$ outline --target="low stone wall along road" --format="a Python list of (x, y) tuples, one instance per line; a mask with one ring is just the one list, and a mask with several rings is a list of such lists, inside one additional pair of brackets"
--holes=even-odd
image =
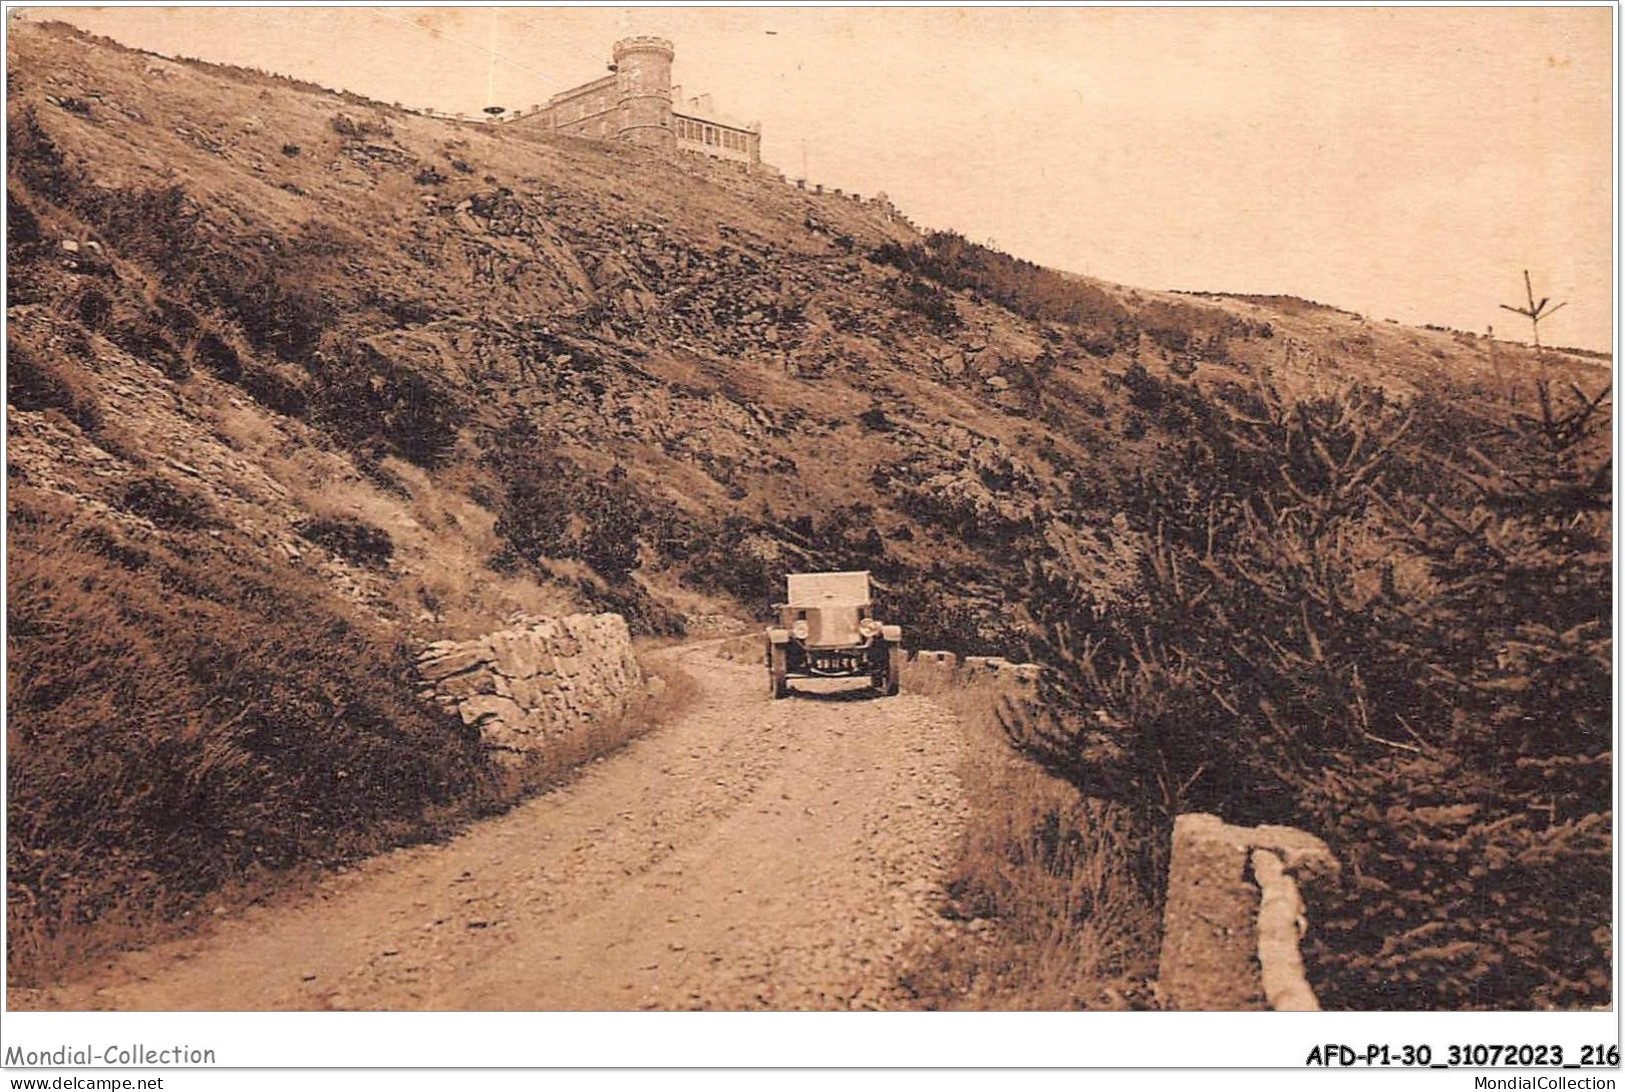
[(699, 698), (677, 719), (593, 765), (575, 782), (474, 827), (449, 844), (396, 850), (326, 880), (317, 895), (295, 906), (252, 909), (222, 921), (208, 936), (130, 954), (87, 981), (34, 996), (29, 1007), (155, 1010), (244, 1009), (839, 1009), (902, 1006), (893, 986), (909, 945), (940, 927), (941, 879), (964, 823), (956, 765), (962, 737), (955, 718), (924, 697), (828, 693), (770, 702), (763, 667), (719, 659), (714, 642), (656, 653), (650, 664), (676, 658), (698, 683)]

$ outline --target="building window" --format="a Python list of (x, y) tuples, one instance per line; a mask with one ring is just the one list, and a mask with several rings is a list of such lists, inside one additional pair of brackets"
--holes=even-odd
[(705, 130), (705, 140), (708, 145), (715, 146), (718, 142), (718, 133), (716, 128), (712, 126), (707, 126)]

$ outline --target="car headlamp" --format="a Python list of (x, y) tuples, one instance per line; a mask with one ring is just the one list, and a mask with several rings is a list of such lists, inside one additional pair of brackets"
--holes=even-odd
[(797, 639), (805, 640), (808, 636), (810, 631), (807, 621), (803, 619), (794, 622), (791, 631), (793, 636)]
[(858, 627), (859, 633), (865, 638), (872, 638), (878, 635), (882, 630), (882, 624), (878, 621), (872, 618), (865, 618), (860, 621)]

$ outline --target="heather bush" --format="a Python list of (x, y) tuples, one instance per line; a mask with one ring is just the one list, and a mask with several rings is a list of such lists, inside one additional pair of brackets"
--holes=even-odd
[(237, 382), (243, 374), (243, 365), (241, 356), (233, 346), (213, 331), (204, 331), (193, 346), (193, 354), (196, 361), (217, 377), (227, 382)]
[(127, 353), (154, 365), (174, 382), (183, 382), (191, 377), (191, 366), (182, 356), (178, 347), (163, 327), (161, 317), (155, 312), (141, 311), (116, 320), (106, 332), (107, 337)]
[(334, 342), (302, 362), (313, 378), (308, 398), (311, 420), (351, 450), (368, 456), (380, 446), (422, 467), (439, 467), (451, 457), (468, 414), (467, 397), (443, 377), (430, 374), (387, 356), (371, 346)]
[(94, 285), (88, 285), (80, 292), (74, 304), (74, 312), (81, 325), (89, 330), (98, 331), (103, 328), (112, 314), (113, 304), (106, 294)]
[(354, 517), (334, 516), (309, 520), (298, 528), (301, 536), (358, 565), (377, 567), (386, 566), (393, 555), (393, 541), (388, 531)]
[(899, 305), (924, 317), (934, 332), (940, 334), (952, 331), (963, 325), (951, 295), (930, 281), (916, 277), (906, 277), (899, 282), (895, 296)]
[(8, 338), (6, 373), (7, 403), (25, 411), (56, 409), (89, 435), (98, 432), (103, 422), (103, 412), (92, 382), (80, 365), (67, 354), (56, 351), (41, 351)]
[(14, 260), (30, 258), (42, 241), (43, 235), (38, 219), (28, 205), (22, 193), (8, 187), (6, 207), (6, 243), (8, 256)]
[(35, 107), (27, 106), (7, 114), (8, 172), (11, 178), (22, 182), (27, 190), (58, 203), (63, 203), (83, 182), (83, 171), (69, 162), (40, 122)]
[(216, 523), (212, 504), (206, 496), (189, 487), (182, 486), (168, 478), (146, 473), (131, 480), (120, 490), (120, 503), (125, 510), (148, 519), (157, 527), (168, 530), (198, 530)]
[(612, 580), (625, 580), (638, 563), (638, 535), (645, 529), (645, 508), (620, 467), (603, 477), (585, 474), (562, 458), (549, 442), (526, 423), (516, 423), (493, 435), (482, 462), (496, 473), (504, 488), (495, 529), (519, 558), (531, 563), (540, 558), (581, 558), (601, 575)]
[(731, 514), (725, 516), (702, 538), (698, 539), (686, 555), (685, 583), (701, 590), (724, 593), (765, 617), (770, 604), (782, 600), (786, 565), (767, 555), (761, 546), (769, 539), (764, 528), (752, 521)]

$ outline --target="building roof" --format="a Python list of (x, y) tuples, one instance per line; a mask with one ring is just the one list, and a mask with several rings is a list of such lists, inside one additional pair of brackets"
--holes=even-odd
[(741, 131), (756, 132), (756, 125), (742, 122), (732, 116), (717, 110), (709, 104), (710, 95), (694, 96), (681, 96), (681, 88), (674, 88), (673, 101), (673, 114)]

